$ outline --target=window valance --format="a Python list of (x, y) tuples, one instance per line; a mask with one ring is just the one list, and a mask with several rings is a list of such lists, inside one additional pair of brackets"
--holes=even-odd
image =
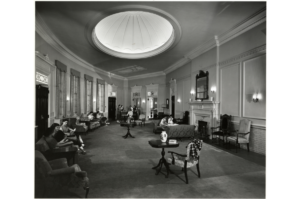
[(72, 75), (76, 77), (80, 78), (80, 72), (71, 68), (70, 70), (71, 74)]
[(84, 76), (85, 80), (93, 82), (93, 77), (85, 74)]
[(97, 79), (97, 84), (103, 84), (104, 86), (105, 82), (105, 81), (101, 79)]
[(67, 70), (67, 66), (59, 61), (57, 60), (55, 60), (55, 64), (58, 69), (63, 72), (66, 72)]

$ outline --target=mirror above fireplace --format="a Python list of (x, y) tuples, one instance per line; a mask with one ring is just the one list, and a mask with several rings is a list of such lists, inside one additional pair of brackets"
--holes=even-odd
[(201, 70), (200, 69), (199, 74), (196, 75), (196, 85), (195, 100), (202, 100), (207, 99), (209, 98), (208, 93), (209, 74), (208, 71), (205, 72)]

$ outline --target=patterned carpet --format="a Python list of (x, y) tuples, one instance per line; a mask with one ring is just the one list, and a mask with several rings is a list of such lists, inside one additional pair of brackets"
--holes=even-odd
[[(161, 149), (151, 147), (147, 142), (152, 139), (159, 139), (159, 135), (152, 133), (152, 127), (149, 123), (144, 127), (137, 126), (131, 129), (131, 134), (136, 137), (124, 139), (122, 136), (126, 134), (127, 128), (115, 123), (101, 127), (90, 132), (83, 137), (86, 146), (87, 154), (79, 156), (78, 163), (83, 171), (87, 171), (90, 182), (90, 189), (89, 198), (265, 198), (265, 167), (254, 162), (242, 158), (209, 144), (204, 143), (200, 159), (200, 164), (201, 178), (196, 177), (197, 171), (195, 167), (188, 171), (189, 184), (184, 183), (185, 178), (183, 173), (180, 168), (171, 165), (171, 170), (176, 174), (170, 174), (168, 178), (165, 178), (165, 167), (157, 176), (151, 167), (156, 166), (161, 156)], [(62, 191), (58, 190), (48, 197), (73, 198), (80, 198), (84, 197), (84, 192), (81, 188), (76, 190)], [(190, 140), (182, 140), (178, 148), (170, 149), (183, 154), (187, 144)], [(167, 150), (166, 148), (166, 156), (168, 156)]]

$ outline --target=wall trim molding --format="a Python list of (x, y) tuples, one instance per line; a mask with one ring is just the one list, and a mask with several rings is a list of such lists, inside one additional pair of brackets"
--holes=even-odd
[(262, 45), (247, 51), (240, 54), (232, 57), (228, 59), (221, 62), (220, 63), (219, 65), (222, 66), (224, 66), (232, 62), (239, 61), (239, 60), (250, 56), (256, 54), (261, 53), (265, 53), (266, 51), (266, 44)]
[(167, 75), (162, 71), (160, 71), (158, 72), (150, 73), (146, 74), (133, 76), (127, 77), (128, 80), (132, 80), (146, 78), (154, 77), (159, 76), (163, 76)]
[[(97, 70), (100, 74), (108, 76), (109, 72), (105, 71), (94, 66), (85, 61), (76, 55), (60, 42), (54, 35), (50, 30), (46, 24), (38, 13), (36, 13), (36, 32), (52, 47), (61, 54), (70, 60), (86, 69), (93, 71)], [(114, 76), (117, 77), (115, 78), (124, 80), (124, 77), (117, 75)]]
[[(252, 123), (251, 126), (251, 128), (259, 129), (266, 130), (266, 126), (265, 125), (261, 125)], [(233, 121), (231, 122), (235, 125), (239, 125), (239, 121)]]
[[(72, 61), (85, 68), (90, 70), (95, 71), (95, 70), (101, 74), (108, 76), (109, 72), (105, 71), (94, 66), (85, 61), (76, 55), (72, 52), (57, 39), (47, 26), (46, 24), (38, 13), (36, 13), (36, 32), (51, 46), (61, 54)], [(260, 10), (234, 26), (230, 29), (222, 34), (218, 36), (220, 45), (224, 44), (247, 31), (257, 26), (266, 21), (266, 6)], [(160, 75), (163, 73), (165, 75), (177, 69), (204, 53), (210, 50), (216, 46), (215, 37), (212, 37), (210, 40), (186, 54), (184, 57), (173, 64), (166, 69), (162, 71), (155, 73), (149, 74), (149, 77), (154, 77), (155, 74)], [(135, 79), (144, 78), (144, 75), (131, 76), (127, 78), (119, 75), (115, 75), (115, 78), (123, 80), (128, 79)], [(226, 64), (226, 61), (221, 62), (222, 65)], [(214, 64), (209, 66), (216, 65)]]

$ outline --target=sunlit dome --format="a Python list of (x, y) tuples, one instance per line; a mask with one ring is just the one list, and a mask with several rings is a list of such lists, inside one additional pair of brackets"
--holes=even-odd
[(93, 42), (99, 49), (113, 56), (130, 59), (136, 59), (150, 57), (154, 56), (168, 49), (174, 43), (174, 32), (173, 27), (169, 21), (162, 17), (153, 13), (138, 11), (128, 11), (111, 15), (101, 20), (95, 27), (93, 33)]

